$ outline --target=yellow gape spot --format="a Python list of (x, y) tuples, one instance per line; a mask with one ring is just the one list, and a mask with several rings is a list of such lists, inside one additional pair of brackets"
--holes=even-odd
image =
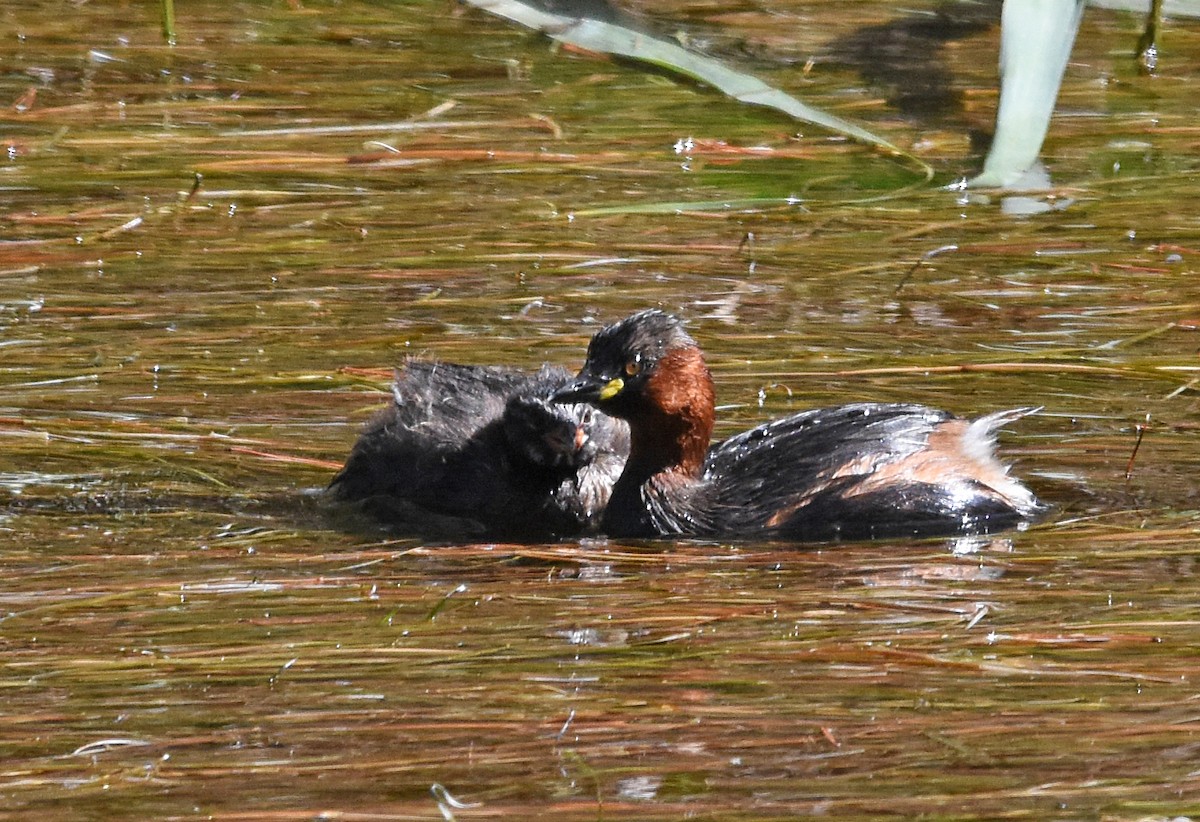
[(604, 401), (609, 400), (621, 392), (624, 386), (623, 380), (619, 377), (611, 380), (599, 391), (599, 400)]

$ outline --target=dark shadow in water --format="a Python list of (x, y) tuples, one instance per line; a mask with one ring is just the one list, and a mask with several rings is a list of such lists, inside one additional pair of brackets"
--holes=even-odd
[(611, 4), (605, 0), (533, 0), (529, 5), (553, 14), (561, 15), (566, 17), (591, 19), (638, 28), (642, 26), (633, 25), (634, 18), (629, 14)]
[(909, 15), (880, 25), (861, 28), (849, 37), (830, 43), (827, 58), (854, 67), (871, 84), (885, 90), (888, 103), (905, 115), (927, 120), (954, 114), (962, 109), (961, 94), (954, 87), (953, 76), (945, 60), (945, 44), (983, 32), (999, 23), (1001, 2), (945, 3), (931, 14)]
[[(932, 12), (911, 13), (879, 25), (863, 27), (847, 37), (828, 43), (821, 58), (828, 64), (848, 66), (859, 72), (867, 83), (883, 91), (889, 104), (903, 115), (927, 121), (956, 114), (962, 109), (961, 93), (955, 89), (953, 75), (945, 60), (945, 45), (977, 34), (999, 24), (1001, 0), (981, 0), (963, 3), (945, 3)], [(529, 5), (560, 16), (606, 21), (653, 36), (672, 39), (681, 27), (666, 19), (648, 20), (601, 0), (530, 0)], [(778, 64), (785, 59), (740, 41), (726, 43), (719, 34), (711, 34), (700, 41), (689, 41), (690, 47), (711, 56)], [(985, 150), (987, 138), (973, 137), (973, 142), (982, 142)], [(640, 70), (654, 70), (641, 65)]]

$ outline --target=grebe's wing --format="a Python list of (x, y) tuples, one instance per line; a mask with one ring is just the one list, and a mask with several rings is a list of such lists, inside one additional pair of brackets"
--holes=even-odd
[(1007, 474), (1007, 469), (994, 457), (994, 434), (999, 427), (1031, 412), (1027, 409), (1002, 412), (969, 422), (942, 411), (918, 405), (861, 403), (831, 408), (817, 409), (770, 423), (722, 442), (711, 451), (705, 474), (716, 486), (721, 505), (741, 507), (743, 518), (761, 533), (796, 539), (854, 538), (976, 532), (1008, 527), (1042, 510), (1031, 492)]

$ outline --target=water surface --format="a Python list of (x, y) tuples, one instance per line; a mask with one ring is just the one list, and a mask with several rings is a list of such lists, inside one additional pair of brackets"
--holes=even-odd
[[(629, 10), (660, 32), (687, 31), (694, 44), (918, 153), (939, 175), (929, 186), (903, 164), (839, 138), (636, 67), (551, 49), (539, 36), (450, 4), (205, 4), (179, 7), (177, 46), (163, 45), (153, 4), (8, 3), (1, 11), (0, 344), (0, 644), (0, 806), (15, 816), (305, 818), (326, 812), (350, 818), (781, 819), (814, 814), (835, 817), (1149, 818), (1200, 813), (1197, 371), (1197, 32), (1189, 22), (1169, 23), (1157, 76), (1135, 72), (1136, 18), (1094, 10), (1086, 15), (1044, 154), (1056, 185), (1043, 215), (1006, 217), (1001, 197), (938, 188), (977, 169), (995, 105), (996, 28), (983, 19), (953, 21), (922, 40), (933, 4), (854, 3), (668, 4)], [(603, 323), (652, 304), (682, 314), (709, 355), (721, 402), (720, 436), (805, 407), (862, 400), (923, 402), (968, 415), (1016, 405), (1045, 407), (1002, 436), (1002, 452), (1056, 510), (1042, 525), (989, 539), (820, 546), (584, 543), (445, 546), (340, 530), (305, 495), (329, 480), (405, 354), (481, 363), (579, 365), (588, 337)], [(895, 84), (879, 77), (888, 55), (912, 72)]]

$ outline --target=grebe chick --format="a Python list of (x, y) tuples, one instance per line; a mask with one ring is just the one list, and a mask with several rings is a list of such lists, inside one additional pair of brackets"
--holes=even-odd
[(699, 347), (675, 317), (657, 310), (645, 310), (601, 330), (590, 341), (585, 364), (575, 380), (552, 395), (555, 402), (588, 402), (605, 413), (630, 423), (631, 452), (610, 499), (600, 528), (617, 537), (680, 536), (816, 540), (980, 533), (1016, 525), (1043, 510), (1038, 500), (993, 456), (995, 430), (1032, 411), (1027, 409), (1000, 412), (970, 421), (920, 405), (861, 403), (809, 411), (768, 423), (711, 446), (715, 397), (712, 378)]
[(356, 502), (369, 517), (409, 532), (435, 537), (534, 540), (573, 536), (595, 529), (629, 449), (628, 426), (586, 405), (551, 405), (544, 397), (570, 377), (564, 369), (547, 367), (532, 373), (513, 368), (461, 365), (412, 359), (397, 373), (392, 402), (369, 421), (340, 472), (332, 480), (327, 492), (334, 501)]

